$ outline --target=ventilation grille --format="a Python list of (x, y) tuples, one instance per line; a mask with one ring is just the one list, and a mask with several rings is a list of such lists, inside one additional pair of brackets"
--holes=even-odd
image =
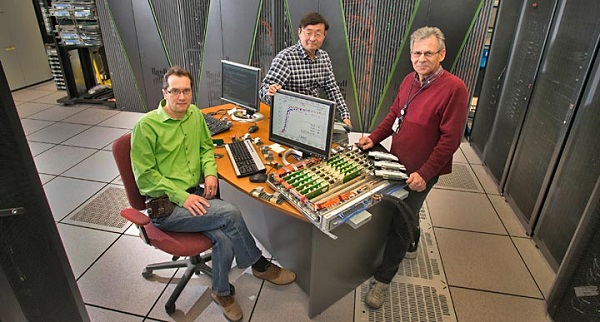
[(144, 112), (148, 111), (145, 100), (142, 98), (138, 83), (129, 64), (128, 58), (120, 39), (107, 2), (108, 1), (96, 1), (99, 21), (102, 31), (102, 37), (106, 50), (107, 62), (109, 66), (113, 92), (117, 101), (117, 108), (124, 110), (138, 112)]
[(393, 71), (393, 67), (397, 57), (400, 53), (399, 50), (413, 11), (418, 1), (408, 1), (386, 0), (377, 2), (363, 1), (347, 1), (343, 2), (349, 44), (356, 84), (356, 92), (358, 96), (357, 104), (364, 120), (373, 120), (381, 97), (384, 92), (388, 78)]
[(457, 321), (447, 283), (441, 262), (436, 240), (434, 236), (432, 223), (425, 204), (420, 213), (421, 240), (417, 252), (417, 258), (412, 260), (406, 259), (402, 261), (398, 272), (390, 284), (388, 298), (380, 310), (369, 309), (364, 302), (370, 281), (364, 283), (355, 291), (355, 321), (367, 322), (392, 321), (443, 321), (450, 322)]
[[(201, 74), (208, 19), (210, 4), (210, 0), (195, 0), (161, 1), (153, 0), (152, 4), (155, 11), (155, 16), (161, 36), (166, 48), (166, 53), (171, 66), (176, 65), (181, 66), (188, 70), (192, 73), (193, 79), (197, 80), (196, 86), (200, 86)], [(166, 71), (158, 71), (156, 75), (163, 75)], [(195, 90), (193, 95), (200, 95), (200, 90)], [(198, 101), (198, 97), (195, 97), (196, 101)]]
[(124, 189), (115, 187), (108, 187), (83, 206), (73, 215), (67, 218), (64, 222), (69, 222), (73, 224), (94, 228), (99, 228), (104, 229), (109, 228), (109, 230), (123, 232), (127, 227), (129, 222), (124, 218), (120, 216), (120, 211), (125, 208), (129, 207), (126, 195)]
[(295, 39), (292, 32), (285, 5), (285, 1), (261, 1), (262, 6), (259, 15), (258, 30), (250, 60), (250, 65), (261, 68), (261, 75), (266, 75), (272, 60), (277, 53), (295, 43)]
[(440, 278), (440, 264), (439, 259), (434, 257), (433, 254), (432, 247), (437, 247), (433, 243), (433, 239), (430, 232), (422, 232), (420, 244), (417, 250), (417, 258), (414, 260), (404, 260), (400, 265), (397, 275), (411, 277), (427, 279), (434, 279), (434, 277)]
[(477, 74), (480, 68), (481, 54), (483, 52), (483, 48), (487, 31), (487, 27), (491, 14), (494, 1), (484, 1), (482, 6), (476, 18), (472, 29), (468, 36), (464, 46), (454, 68), (451, 72), (464, 81), (472, 97), (477, 79)]
[(453, 190), (457, 190), (475, 192), (479, 192), (483, 193), (484, 191), (480, 184), (478, 182), (472, 170), (471, 171), (468, 164), (462, 164), (454, 163), (451, 174), (440, 176), (438, 183), (437, 182), (436, 187), (441, 187)]
[[(386, 321), (453, 321), (447, 294), (441, 294), (435, 287), (408, 283), (400, 283), (392, 281), (389, 287), (389, 296), (392, 301), (385, 301), (380, 310), (373, 310), (364, 308), (362, 321), (371, 321), (375, 322)], [(361, 285), (361, 300), (363, 303), (369, 286), (368, 284)]]
[[(184, 57), (183, 66), (192, 73), (194, 79), (198, 80), (196, 86), (200, 86), (201, 75), (206, 33), (208, 21), (208, 16), (210, 4), (210, 0), (185, 0), (181, 2), (182, 13), (187, 13), (181, 15), (183, 21), (181, 21), (181, 36), (180, 40), (183, 44)], [(198, 101), (197, 95), (200, 95), (200, 90), (195, 91), (196, 99)]]

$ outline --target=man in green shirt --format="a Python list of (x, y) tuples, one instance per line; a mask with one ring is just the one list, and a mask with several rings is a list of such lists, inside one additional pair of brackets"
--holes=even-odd
[[(164, 98), (156, 110), (149, 112), (138, 121), (133, 130), (131, 156), (134, 175), (141, 194), (150, 197), (167, 196), (174, 205), (174, 210), (170, 215), (153, 219), (154, 225), (160, 229), (178, 232), (202, 232), (213, 242), (212, 261), (213, 274), (212, 297), (222, 308), (225, 316), (232, 321), (242, 320), (241, 308), (230, 293), (228, 275), (234, 256), (238, 267), (245, 268), (251, 266), (254, 275), (278, 285), (290, 284), (296, 279), (296, 274), (271, 263), (262, 256), (245, 224), (240, 211), (235, 205), (219, 199), (214, 199), (218, 188), (217, 170), (210, 133), (202, 114), (196, 106), (191, 104), (192, 90), (192, 76), (187, 70), (174, 66), (164, 75), (162, 89)], [(198, 186), (203, 180), (204, 188)]]

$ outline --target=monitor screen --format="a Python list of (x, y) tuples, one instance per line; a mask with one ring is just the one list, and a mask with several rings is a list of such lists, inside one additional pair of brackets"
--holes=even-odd
[(249, 117), (254, 114), (259, 112), (259, 99), (258, 94), (260, 83), (260, 70), (259, 68), (225, 60), (221, 60), (222, 70), (222, 93), (221, 98), (225, 101), (244, 108), (246, 113)]
[(269, 140), (273, 142), (282, 144), (309, 154), (326, 159), (329, 158), (330, 153), (334, 119), (335, 103), (332, 101), (288, 91), (284, 90), (279, 90), (273, 98), (271, 109), (269, 136)]

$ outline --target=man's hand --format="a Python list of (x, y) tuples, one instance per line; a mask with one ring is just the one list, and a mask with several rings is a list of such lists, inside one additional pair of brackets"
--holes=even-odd
[(412, 172), (406, 182), (411, 190), (418, 192), (424, 191), (426, 187), (426, 181), (421, 177), (419, 173), (415, 172)]
[(205, 208), (206, 206), (206, 208), (210, 207), (210, 206), (207, 200), (203, 197), (199, 196), (195, 194), (190, 194), (183, 204), (183, 207), (189, 211), (193, 216), (197, 216), (198, 215), (203, 216), (207, 212)]
[(218, 188), (218, 179), (214, 176), (210, 175), (212, 176), (209, 176), (205, 177), (204, 186), (204, 198), (209, 199), (210, 199), (214, 198), (217, 192)]
[(267, 91), (267, 95), (272, 96), (274, 96), (277, 91), (282, 88), (282, 86), (278, 84), (270, 84)]
[(357, 143), (355, 144), (361, 149), (366, 150), (372, 148), (373, 146), (374, 145), (372, 140), (368, 137), (361, 137)]
[(343, 123), (350, 127), (352, 127), (352, 124), (350, 119), (348, 118), (346, 119), (345, 120), (344, 118)]

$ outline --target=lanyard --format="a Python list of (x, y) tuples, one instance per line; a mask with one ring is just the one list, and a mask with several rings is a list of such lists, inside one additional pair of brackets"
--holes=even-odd
[(395, 131), (397, 134), (403, 122), (406, 112), (407, 109), (411, 101), (427, 87), (430, 83), (430, 82), (419, 88), (417, 92), (414, 95), (410, 96), (410, 94), (412, 91), (414, 84), (414, 79), (411, 83), (411, 86), (408, 92), (405, 104), (403, 106), (400, 112), (400, 114), (397, 118), (393, 127), (395, 127)]
[(434, 81), (439, 78), (442, 74), (444, 70), (440, 66), (436, 72), (432, 76), (428, 77), (424, 85), (420, 87), (414, 95), (410, 96), (411, 93), (416, 80), (411, 81), (411, 86), (407, 94), (406, 101), (400, 112), (400, 116), (398, 116), (394, 123), (392, 127), (395, 133), (398, 133), (401, 126), (405, 117), (406, 112), (409, 105), (412, 100)]

